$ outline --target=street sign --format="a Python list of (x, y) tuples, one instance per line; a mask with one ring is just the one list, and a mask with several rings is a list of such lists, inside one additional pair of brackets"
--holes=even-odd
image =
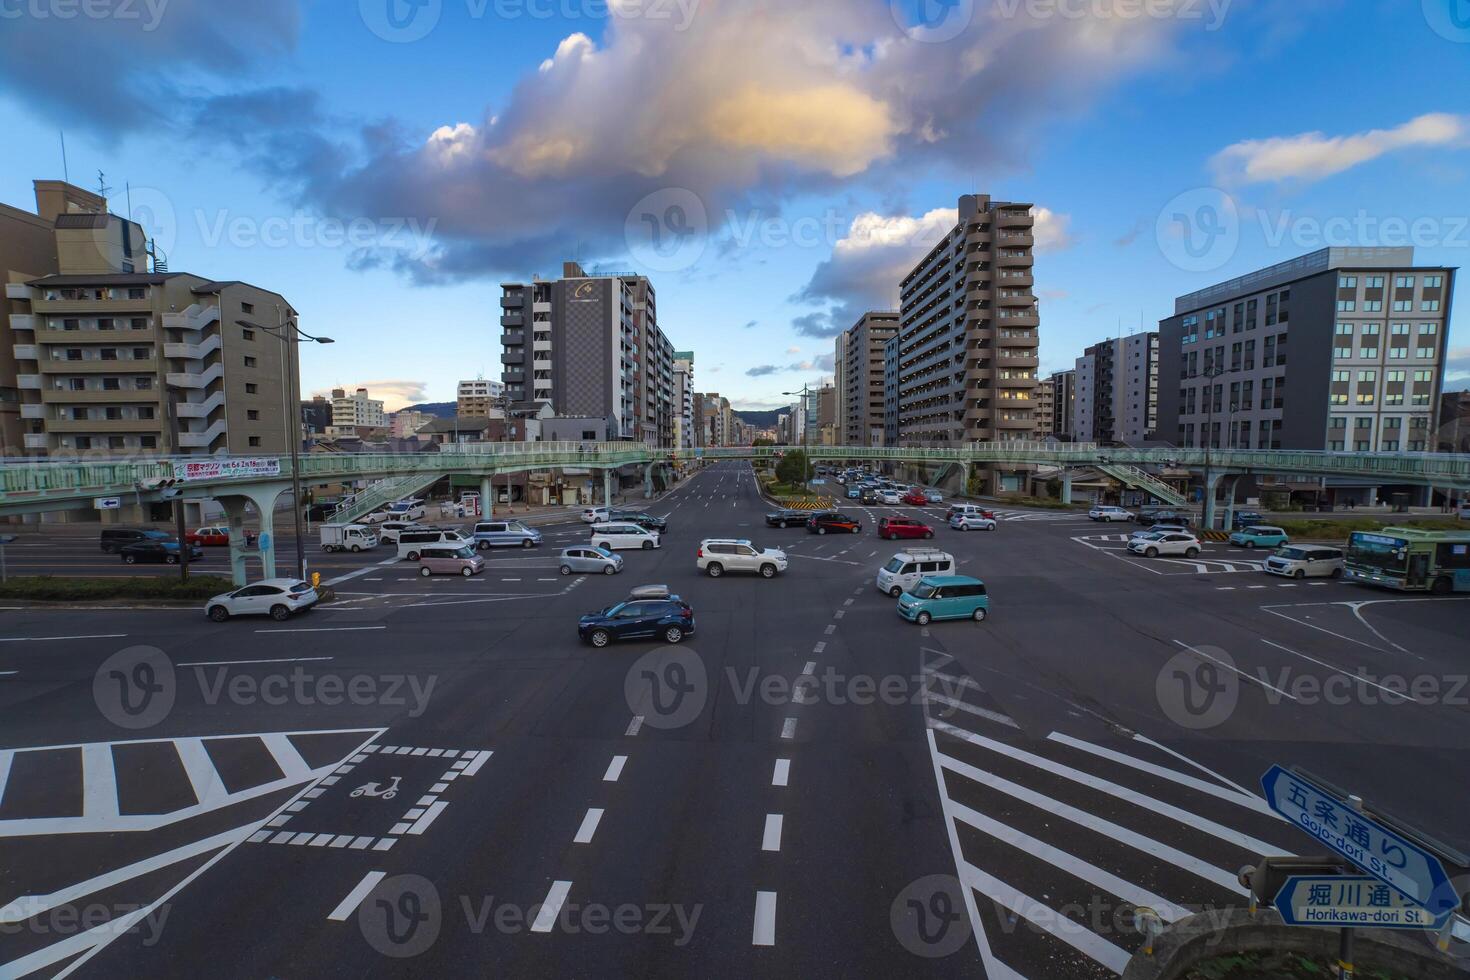
[(122, 505), (122, 501), (120, 497), (102, 497), (94, 499), (94, 505), (97, 510), (111, 510), (120, 509)]
[(1290, 876), (1274, 899), (1274, 904), (1286, 925), (1344, 928), (1381, 928), (1435, 930), (1442, 928), (1449, 916), (1449, 910), (1436, 917), (1423, 907), (1407, 899), (1375, 877), (1366, 875), (1332, 876)]
[(272, 540), (270, 533), (261, 533), (258, 537), (257, 542), (258, 550), (262, 552), (269, 550), (271, 546)]
[(1354, 865), (1393, 887), (1407, 898), (1426, 908), (1437, 919), (1457, 907), (1459, 900), (1438, 857), (1362, 811), (1342, 801), (1307, 780), (1277, 765), (1268, 770), (1261, 780), (1266, 802), (1280, 815), (1350, 861)]

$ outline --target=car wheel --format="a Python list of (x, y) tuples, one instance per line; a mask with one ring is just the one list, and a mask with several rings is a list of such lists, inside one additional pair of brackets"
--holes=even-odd
[(467, 578), (471, 577), (474, 573), (474, 568), (466, 566), (462, 568), (461, 574)]
[(561, 565), (559, 570), (561, 575), (566, 576), (571, 574), (572, 570), (569, 565)]
[(407, 560), (412, 561), (418, 561), (420, 556), (418, 552), (414, 551), (410, 551), (407, 555)]
[(229, 618), (229, 612), (224, 606), (216, 605), (210, 607), (207, 611), (208, 618), (217, 623), (224, 622)]
[(986, 619), (988, 614), (986, 609), (982, 608), (976, 608), (972, 615), (975, 622), (982, 622)]
[(780, 528), (785, 529), (789, 526), (786, 521), (782, 521), (778, 524)]
[(136, 556), (129, 554), (123, 556), (124, 563), (132, 565), (132, 564), (136, 564)]
[(927, 540), (932, 539), (934, 536), (933, 530), (929, 530), (924, 533), (923, 537)]
[(168, 555), (165, 560), (169, 564), (177, 564), (180, 560), (178, 556), (174, 555)]
[(529, 548), (533, 547), (534, 543), (531, 539), (528, 538), (523, 540), (522, 545), (523, 548)]
[(1292, 576), (1296, 579), (1305, 579), (1305, 569), (1296, 569)]
[(273, 619), (277, 621), (285, 621), (290, 617), (291, 611), (287, 606), (279, 604), (271, 607), (270, 614)]
[(684, 636), (683, 630), (676, 626), (669, 626), (664, 633), (664, 638), (667, 643), (672, 644), (677, 644), (681, 642)]
[(774, 577), (776, 573), (776, 569), (774, 565), (770, 564), (763, 564), (760, 569), (760, 574), (764, 577), (769, 579)]
[(1340, 568), (1334, 568), (1331, 573), (1331, 578), (1336, 579), (1341, 578), (1343, 574), (1343, 570)]
[(482, 540), (477, 544), (477, 548), (482, 551), (489, 551), (493, 545), (487, 540)]
[(861, 531), (861, 526), (857, 525), (851, 529), (851, 533), (855, 534), (859, 534)]
[(361, 549), (360, 545), (353, 544), (349, 550), (353, 553), (360, 553)]
[(932, 617), (928, 612), (924, 611), (916, 615), (916, 622), (922, 626), (927, 626), (931, 621)]
[(651, 541), (643, 541), (642, 544), (642, 550), (652, 550), (654, 546)]
[(896, 599), (901, 597), (903, 593), (902, 587), (894, 586), (888, 592), (889, 596)]
[(599, 629), (593, 631), (588, 638), (594, 647), (601, 648), (606, 647), (609, 643), (611, 639), (610, 633), (605, 630)]
[(706, 570), (707, 574), (711, 577), (720, 577), (723, 573), (723, 568), (721, 564), (717, 562), (712, 562), (707, 565)]
[(1190, 547), (1186, 549), (1185, 554), (1187, 558), (1195, 558), (1199, 553), (1199, 549), (1194, 547)]
[(1155, 547), (1148, 547), (1145, 552), (1146, 557), (1153, 558), (1157, 557), (1159, 553), (1158, 549)]
[(426, 578), (431, 576), (431, 570), (427, 566), (423, 566), (420, 570), (420, 576)]
[(1254, 541), (1249, 540), (1245, 542), (1244, 547), (1248, 550), (1253, 550), (1256, 546)]

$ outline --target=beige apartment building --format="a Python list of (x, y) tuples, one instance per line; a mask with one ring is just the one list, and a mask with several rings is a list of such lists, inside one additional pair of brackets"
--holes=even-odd
[(884, 356), (886, 343), (899, 333), (900, 314), (895, 311), (869, 311), (836, 339), (834, 360), (836, 380), (834, 385), (841, 413), (837, 420), (841, 438), (846, 445), (876, 447), (884, 445)]
[[(0, 210), (0, 256), (4, 261), (6, 312), (4, 348), (13, 360), (0, 361), (0, 390), (13, 386), (22, 454), (35, 455), (82, 453), (245, 454), (287, 450), (299, 394), (295, 378), (287, 380), (285, 344), (277, 328), (297, 315), (281, 295), (247, 284), (167, 271), (152, 261), (142, 226), (107, 212), (105, 199), (59, 181), (36, 181), (37, 214)], [(43, 222), (51, 228), (50, 266), (34, 269), (48, 257), (40, 250), (38, 228)]]
[(456, 415), (464, 417), (504, 418), (500, 405), (504, 389), (503, 383), (483, 378), (471, 379), (458, 382), (457, 392)]

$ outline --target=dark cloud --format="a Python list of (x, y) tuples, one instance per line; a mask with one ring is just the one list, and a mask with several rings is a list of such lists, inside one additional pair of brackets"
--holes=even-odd
[(835, 322), (830, 314), (824, 311), (819, 311), (802, 315), (792, 319), (792, 328), (799, 334), (806, 336), (821, 338), (830, 338), (843, 331), (846, 327)]
[(782, 370), (778, 366), (772, 365), (761, 365), (746, 370), (745, 374), (750, 377), (756, 378), (769, 376), (777, 373)]
[(758, 321), (754, 320), (750, 320), (745, 323), (744, 326), (745, 329), (752, 329), (758, 325)]

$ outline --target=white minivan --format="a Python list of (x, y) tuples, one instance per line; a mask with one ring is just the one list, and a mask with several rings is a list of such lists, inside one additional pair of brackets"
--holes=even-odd
[(456, 548), (474, 545), (473, 540), (452, 529), (417, 528), (404, 530), (399, 533), (397, 544), (398, 558), (417, 562), (424, 547), (447, 546)]
[(1340, 578), (1344, 572), (1344, 553), (1339, 548), (1311, 545), (1281, 547), (1262, 565), (1265, 572), (1294, 578), (1321, 577)]
[(642, 549), (651, 550), (660, 547), (660, 535), (633, 523), (612, 521), (610, 522), (594, 524), (591, 529), (590, 542), (593, 546), (608, 550)]
[(875, 582), (877, 589), (895, 598), (913, 589), (925, 576), (950, 575), (955, 574), (956, 562), (951, 554), (935, 549), (912, 549), (898, 552), (878, 571)]

